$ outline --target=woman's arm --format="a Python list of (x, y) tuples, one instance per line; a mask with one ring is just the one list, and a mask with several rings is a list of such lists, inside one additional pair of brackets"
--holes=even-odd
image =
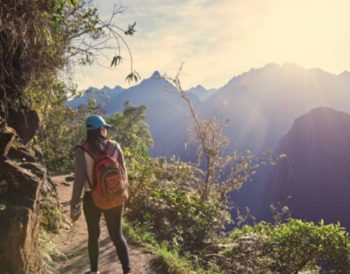
[(87, 171), (86, 170), (86, 166), (84, 152), (83, 148), (77, 147), (75, 153), (75, 178), (73, 186), (72, 197), (70, 202), (71, 210), (71, 219), (74, 221), (79, 217), (81, 213), (81, 209), (82, 191), (85, 183)]

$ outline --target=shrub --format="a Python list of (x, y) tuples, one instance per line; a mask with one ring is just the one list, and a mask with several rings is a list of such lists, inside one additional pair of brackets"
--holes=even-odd
[(234, 230), (230, 235), (226, 244), (226, 249), (224, 253), (226, 266), (235, 269), (250, 269), (251, 272), (245, 273), (298, 273), (299, 271), (315, 269), (320, 267), (328, 273), (347, 273), (350, 268), (350, 243), (349, 234), (338, 224), (324, 225), (322, 222), (318, 224), (291, 219), (287, 223), (276, 225), (261, 223), (254, 226), (245, 226), (241, 229)]
[(193, 174), (193, 168), (189, 165), (173, 160), (171, 163), (161, 159), (149, 163), (149, 169), (153, 169), (153, 177), (148, 177), (143, 181), (138, 181), (136, 177), (131, 180), (130, 187), (131, 197), (129, 203), (128, 217), (132, 222), (136, 222), (146, 230), (151, 231), (158, 242), (165, 242), (171, 246), (178, 248), (181, 252), (190, 251), (194, 254), (199, 252), (213, 241), (218, 232), (223, 230), (223, 225), (230, 221), (228, 212), (222, 209), (221, 204), (213, 197), (208, 197), (208, 200), (203, 201), (198, 192), (193, 189), (192, 184), (194, 179)]

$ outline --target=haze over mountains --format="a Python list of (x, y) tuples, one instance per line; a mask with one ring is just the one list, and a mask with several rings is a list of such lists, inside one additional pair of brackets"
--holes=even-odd
[[(226, 133), (230, 140), (229, 150), (250, 150), (257, 155), (269, 149), (278, 152), (286, 141), (279, 141), (293, 127), (298, 124), (295, 120), (316, 108), (325, 107), (350, 114), (350, 72), (334, 75), (318, 69), (304, 69), (292, 64), (279, 65), (269, 64), (261, 68), (251, 70), (231, 79), (228, 83), (217, 89), (207, 90), (200, 85), (187, 91), (197, 110), (204, 116), (212, 116), (228, 121)], [(99, 90), (91, 87), (82, 97), (71, 100), (69, 104), (74, 107), (87, 102), (88, 98), (94, 99), (104, 112), (109, 115), (122, 110), (124, 101), (128, 100), (135, 105), (144, 104), (147, 108), (147, 118), (155, 143), (150, 155), (157, 156), (166, 156), (177, 155), (183, 160), (191, 160), (191, 156), (184, 146), (188, 139), (188, 130), (192, 124), (188, 109), (178, 94), (176, 88), (169, 82), (161, 77), (156, 71), (151, 77), (128, 89), (103, 87)], [(348, 190), (322, 173), (315, 175), (317, 167), (322, 167), (322, 162), (317, 162), (324, 157), (329, 158), (329, 164), (350, 160), (339, 152), (346, 151), (346, 146), (350, 146), (350, 136), (340, 130), (347, 124), (337, 120), (343, 115), (338, 115), (328, 110), (311, 112), (312, 119), (298, 119), (303, 122), (303, 127), (297, 135), (299, 136), (317, 125), (319, 134), (308, 135), (310, 139), (306, 139), (297, 146), (286, 145), (289, 154), (296, 155), (297, 159), (307, 169), (298, 171), (299, 177), (294, 189), (286, 188), (294, 195), (309, 199), (313, 195), (320, 197), (320, 193), (316, 191), (305, 194), (305, 184), (314, 189), (324, 189), (328, 193), (328, 186), (336, 188), (334, 192)], [(266, 171), (253, 182), (246, 184), (236, 197), (242, 206), (247, 205), (255, 209), (270, 202), (285, 199), (285, 192), (281, 191), (290, 180), (290, 173), (278, 165), (283, 176), (272, 175)], [(308, 148), (308, 144), (317, 144), (321, 147), (328, 145), (338, 147), (337, 132), (348, 139), (342, 139), (344, 147), (330, 155), (325, 151), (317, 149), (311, 150), (304, 160), (300, 150)], [(321, 214), (308, 212), (305, 216), (301, 214), (295, 205), (297, 216), (315, 220), (323, 214), (327, 215), (325, 219), (332, 221), (336, 220), (328, 217), (335, 211), (323, 211), (322, 207), (312, 207)], [(342, 173), (339, 178), (345, 179), (348, 175), (344, 168), (338, 170), (339, 165), (334, 165), (334, 172)], [(308, 181), (308, 169), (313, 176), (320, 176), (329, 179)], [(258, 217), (267, 218), (266, 212), (255, 210)], [(350, 205), (344, 202), (338, 210), (350, 209)], [(265, 194), (273, 187), (273, 198)], [(326, 121), (335, 126), (322, 125)], [(326, 135), (327, 131), (335, 131)], [(338, 196), (332, 195), (331, 200)], [(301, 201), (297, 196), (295, 201)], [(340, 218), (345, 216), (335, 215)], [(345, 219), (346, 225), (350, 225)]]
[[(318, 69), (307, 70), (292, 64), (286, 64), (282, 66), (275, 64), (269, 64), (259, 69), (253, 69), (239, 76), (233, 78), (224, 86), (215, 90), (207, 90), (201, 86), (189, 90), (188, 93), (197, 109), (205, 116), (214, 115), (221, 119), (228, 119), (229, 123), (226, 132), (231, 140), (231, 149), (249, 149), (256, 153), (260, 153), (268, 148), (274, 149), (280, 137), (292, 126), (294, 119), (317, 107), (324, 106), (331, 107), (337, 110), (346, 112), (350, 110), (350, 93), (348, 89), (350, 85), (350, 72), (345, 72), (339, 75), (334, 75)], [(91, 87), (82, 97), (71, 100), (69, 104), (74, 107), (87, 102), (88, 98), (93, 98), (105, 113), (109, 115), (117, 111), (122, 111), (124, 100), (128, 100), (135, 105), (144, 104), (147, 108), (147, 119), (156, 142), (151, 154), (155, 156), (164, 155), (168, 156), (174, 153), (181, 156), (186, 155), (183, 146), (187, 132), (187, 128), (190, 124), (188, 110), (180, 97), (176, 93), (176, 89), (170, 82), (161, 78), (159, 73), (155, 72), (149, 79), (144, 80), (139, 84), (128, 89), (123, 89), (118, 86), (112, 89), (105, 87), (99, 90)], [(164, 135), (162, 132), (176, 136), (171, 144), (162, 142), (159, 135)], [(168, 126), (171, 131), (165, 131)], [(175, 149), (169, 149), (170, 145)]]

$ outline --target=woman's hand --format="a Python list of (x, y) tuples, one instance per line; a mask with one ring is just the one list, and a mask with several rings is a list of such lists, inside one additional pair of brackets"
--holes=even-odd
[(81, 213), (81, 209), (79, 207), (78, 209), (72, 210), (70, 212), (70, 218), (72, 223), (73, 223), (80, 217)]

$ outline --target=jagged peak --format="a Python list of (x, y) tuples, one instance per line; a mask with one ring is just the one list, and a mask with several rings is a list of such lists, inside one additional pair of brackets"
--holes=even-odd
[(125, 90), (124, 88), (118, 85), (116, 85), (112, 90), (113, 92), (117, 92)]
[(94, 93), (99, 90), (95, 87), (88, 87), (85, 91), (84, 93), (88, 93), (86, 94), (92, 93)]
[(105, 85), (100, 89), (103, 90), (111, 90), (111, 88), (106, 85)]
[(201, 90), (206, 90), (202, 85), (198, 85), (194, 88)]
[(159, 71), (154, 71), (151, 77), (149, 78), (152, 79), (160, 79), (161, 77), (161, 73), (160, 75)]
[(186, 91), (188, 92), (195, 91), (196, 90), (201, 92), (202, 91), (206, 91), (206, 90), (202, 85), (198, 85), (196, 86), (191, 88)]

